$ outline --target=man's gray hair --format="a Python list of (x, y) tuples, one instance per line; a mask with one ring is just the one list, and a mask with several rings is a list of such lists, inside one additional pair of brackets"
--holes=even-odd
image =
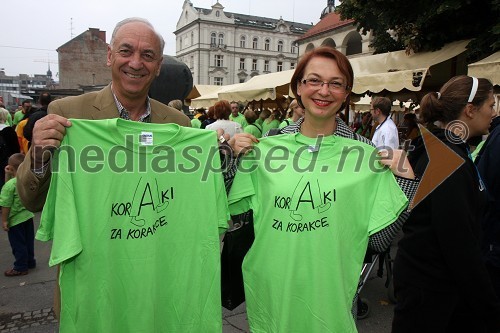
[(161, 54), (159, 55), (163, 55), (164, 50), (165, 42), (162, 36), (156, 30), (152, 24), (146, 19), (138, 17), (130, 17), (132, 18), (127, 18), (117, 23), (113, 31), (110, 42), (110, 47), (112, 48), (115, 37), (118, 30), (125, 24), (138, 22), (143, 23), (150, 27), (152, 29), (159, 40), (160, 44), (160, 48)]

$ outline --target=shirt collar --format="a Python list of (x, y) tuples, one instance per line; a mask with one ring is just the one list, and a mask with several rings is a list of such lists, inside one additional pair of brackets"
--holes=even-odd
[[(126, 109), (120, 102), (115, 94), (113, 90), (112, 91), (113, 97), (116, 105), (119, 112), (119, 117), (126, 120), (131, 120), (130, 117), (129, 113)], [(149, 123), (151, 122), (151, 107), (150, 100), (149, 96), (147, 96), (146, 101), (146, 112), (139, 118), (138, 122), (142, 122)]]
[[(336, 120), (337, 124), (336, 129), (333, 135), (337, 136), (351, 139), (355, 139), (354, 133), (349, 127), (340, 117), (336, 117)], [(294, 124), (293, 124), (297, 132), (299, 132), (302, 124), (304, 120), (304, 117), (302, 117)]]

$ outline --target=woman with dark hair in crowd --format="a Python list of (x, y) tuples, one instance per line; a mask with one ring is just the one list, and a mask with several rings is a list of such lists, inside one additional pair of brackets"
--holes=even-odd
[[(480, 223), (485, 206), (487, 193), (478, 171), (470, 157), (467, 139), (473, 136), (487, 134), (492, 119), (494, 102), (492, 84), (487, 79), (464, 76), (457, 76), (449, 80), (439, 91), (426, 94), (421, 101), (421, 116), (423, 121), (429, 123), (438, 122), (441, 127), (432, 131), (432, 135), (424, 132), (420, 138), (412, 142), (415, 147), (409, 156), (415, 175), (436, 181), (429, 194), (415, 207), (403, 228), (404, 234), (398, 245), (398, 250), (394, 265), (394, 284), (397, 301), (393, 323), (393, 333), (430, 332), (500, 332), (500, 303), (496, 296), (481, 256), (481, 227)], [(452, 159), (446, 157), (445, 152), (449, 150), (460, 157), (454, 170), (442, 182), (439, 177), (443, 171), (443, 164), (452, 163)], [(429, 164), (430, 154), (435, 164)]]
[(214, 106), (210, 106), (206, 114), (206, 119), (202, 121), (201, 127), (199, 128), (203, 129), (207, 128), (205, 127), (215, 122), (216, 121), (215, 116), (214, 110)]

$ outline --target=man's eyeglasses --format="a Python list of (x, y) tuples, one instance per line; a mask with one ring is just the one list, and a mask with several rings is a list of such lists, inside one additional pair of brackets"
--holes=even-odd
[(311, 78), (313, 79), (305, 79), (301, 81), (302, 83), (311, 88), (316, 89), (320, 89), (325, 83), (328, 87), (329, 91), (344, 92), (349, 88), (348, 86), (338, 81), (325, 82), (315, 78)]

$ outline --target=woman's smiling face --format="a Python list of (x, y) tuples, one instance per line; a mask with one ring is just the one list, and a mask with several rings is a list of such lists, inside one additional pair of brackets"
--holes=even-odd
[[(297, 91), (305, 108), (306, 118), (310, 117), (326, 119), (330, 119), (334, 117), (339, 110), (349, 93), (349, 90), (345, 89), (347, 82), (345, 75), (342, 74), (335, 60), (321, 56), (317, 56), (312, 58), (306, 66), (303, 77), (298, 84)], [(309, 80), (318, 85), (318, 80), (324, 82), (321, 86), (314, 86), (309, 84)], [(338, 89), (338, 84), (342, 84), (342, 88)]]

